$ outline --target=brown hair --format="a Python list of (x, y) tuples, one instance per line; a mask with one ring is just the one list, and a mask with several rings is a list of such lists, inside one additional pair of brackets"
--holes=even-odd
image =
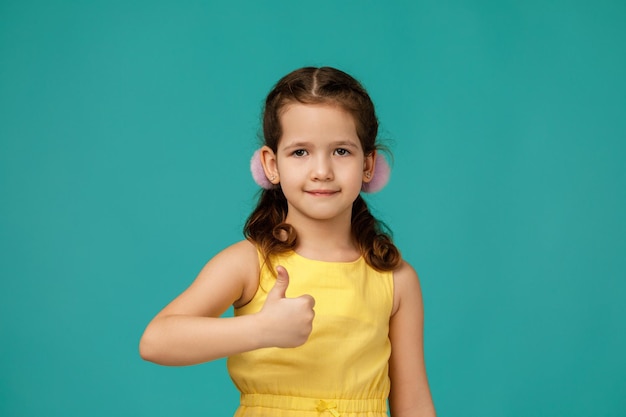
[[(276, 153), (282, 133), (280, 120), (281, 112), (289, 103), (316, 104), (330, 104), (339, 105), (353, 116), (360, 141), (365, 155), (369, 155), (381, 147), (376, 142), (378, 130), (378, 123), (373, 104), (367, 92), (359, 82), (346, 73), (331, 67), (306, 67), (294, 71), (282, 77), (267, 96), (263, 113), (263, 129), (264, 143)], [(274, 188), (263, 190), (255, 209), (246, 221), (244, 232), (246, 238), (257, 244), (269, 266), (269, 255), (290, 251), (295, 248), (297, 237), (295, 229), (285, 222), (288, 208), (286, 199), (279, 186)], [(400, 264), (401, 256), (384, 224), (377, 220), (370, 212), (364, 199), (359, 195), (353, 204), (352, 211), (352, 234), (355, 242), (367, 263), (374, 268), (380, 270), (393, 270)]]

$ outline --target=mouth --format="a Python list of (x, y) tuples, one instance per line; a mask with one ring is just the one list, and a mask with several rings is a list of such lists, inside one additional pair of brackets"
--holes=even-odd
[(332, 196), (338, 193), (340, 191), (328, 190), (307, 190), (306, 193), (313, 196), (323, 197)]

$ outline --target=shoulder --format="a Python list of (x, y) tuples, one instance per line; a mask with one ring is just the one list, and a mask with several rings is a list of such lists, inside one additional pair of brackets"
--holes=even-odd
[(255, 272), (255, 268), (258, 269), (258, 259), (256, 246), (247, 240), (243, 240), (229, 246), (222, 250), (206, 263), (200, 275), (202, 276), (206, 273), (213, 275), (217, 272), (224, 273), (228, 276), (235, 278), (248, 275)]
[(253, 289), (255, 277), (258, 281), (259, 264), (255, 245), (247, 241), (240, 241), (224, 249), (207, 262), (189, 287), (159, 313), (159, 315), (190, 315), (197, 316), (218, 317), (232, 305), (239, 303), (252, 291), (257, 291)]
[(222, 286), (229, 287), (237, 295), (234, 299), (234, 304), (237, 305), (247, 298), (250, 293), (254, 294), (258, 282), (259, 270), (259, 264), (257, 248), (254, 244), (247, 240), (242, 240), (227, 247), (212, 258), (203, 268), (198, 277), (200, 281), (222, 282)]
[(248, 240), (242, 240), (225, 249), (220, 255), (228, 258), (228, 263), (237, 268), (237, 274), (242, 285), (241, 297), (232, 304), (236, 307), (240, 307), (248, 303), (254, 296), (258, 288), (260, 272), (259, 252), (257, 246)]
[(421, 307), (421, 291), (418, 274), (410, 264), (404, 260), (402, 260), (399, 266), (393, 271), (394, 297), (392, 315), (396, 313), (400, 308), (402, 303), (410, 302), (413, 303), (418, 303)]
[(247, 240), (242, 240), (229, 246), (216, 255), (209, 263), (214, 261), (219, 262), (225, 262), (234, 268), (240, 268), (245, 271), (249, 270), (250, 265), (254, 264), (258, 266), (258, 252), (256, 246), (251, 242)]

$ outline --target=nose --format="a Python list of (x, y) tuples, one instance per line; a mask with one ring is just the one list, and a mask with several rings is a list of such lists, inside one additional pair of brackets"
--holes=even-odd
[(311, 171), (312, 179), (319, 181), (329, 181), (333, 179), (333, 174), (332, 163), (331, 158), (325, 155), (317, 155), (317, 157), (312, 159), (313, 165)]

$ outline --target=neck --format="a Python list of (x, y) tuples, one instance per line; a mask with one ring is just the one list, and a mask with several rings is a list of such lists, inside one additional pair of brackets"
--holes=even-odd
[(305, 257), (318, 260), (329, 261), (337, 261), (342, 262), (355, 260), (360, 254), (352, 238), (351, 223), (351, 213), (347, 213), (348, 215), (343, 218), (328, 220), (321, 220), (306, 218), (294, 218), (288, 215), (286, 221), (294, 227), (297, 233), (298, 238), (295, 250), (299, 254)]

